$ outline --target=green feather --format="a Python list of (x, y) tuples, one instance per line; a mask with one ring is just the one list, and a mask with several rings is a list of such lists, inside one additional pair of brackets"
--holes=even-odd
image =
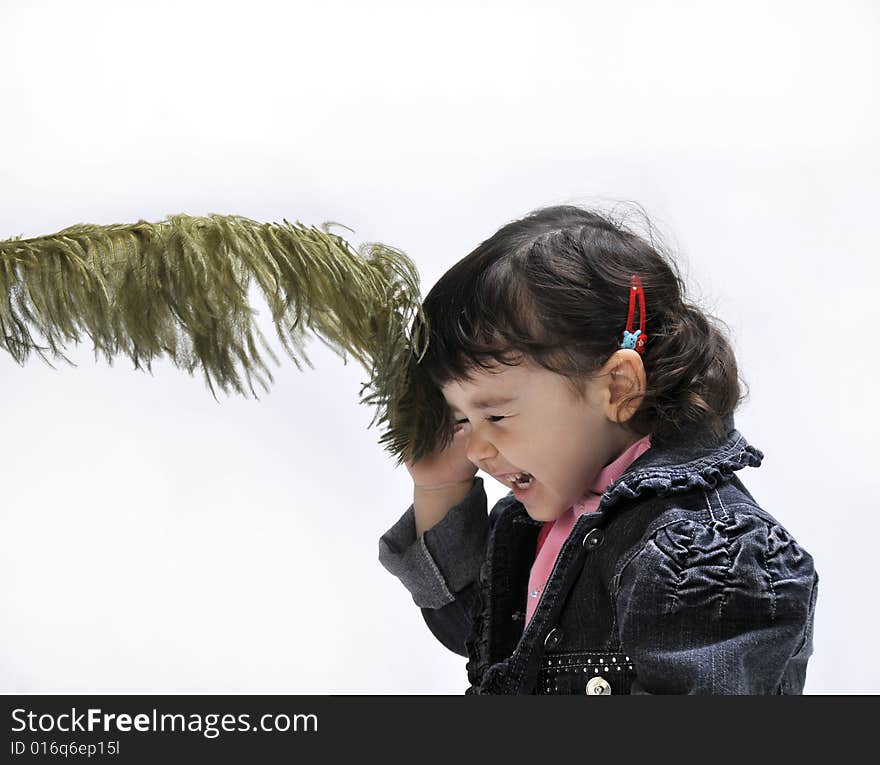
[[(50, 365), (45, 350), (71, 363), (60, 350), (67, 344), (79, 342), (84, 331), (108, 361), (121, 352), (131, 358), (136, 368), (150, 369), (152, 360), (163, 355), (191, 374), (199, 366), (214, 397), (216, 388), (248, 395), (240, 375), (255, 398), (254, 378), (266, 392), (273, 378), (258, 349), (258, 343), (278, 365), (278, 359), (254, 322), (247, 294), (254, 280), (269, 305), (280, 343), (297, 367), (313, 366), (304, 349), (309, 331), (343, 358), (352, 357), (371, 374), (360, 390), (361, 401), (377, 408), (371, 424), (386, 428), (379, 442), (401, 462), (420, 458), (450, 438), (451, 426), (441, 394), (423, 378), (417, 363), (427, 344), (410, 326), (425, 325), (416, 266), (404, 252), (379, 243), (366, 243), (357, 250), (330, 230), (331, 221), (318, 228), (288, 223), (261, 223), (242, 217), (172, 215), (162, 222), (109, 225), (79, 224), (48, 236), (0, 241), (0, 345), (21, 365), (34, 350)], [(32, 329), (44, 339), (45, 346), (35, 340)]]

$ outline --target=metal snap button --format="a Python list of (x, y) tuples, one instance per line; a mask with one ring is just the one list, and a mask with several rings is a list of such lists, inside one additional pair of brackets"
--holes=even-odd
[(587, 550), (593, 550), (599, 547), (604, 540), (604, 534), (602, 530), (598, 528), (594, 528), (587, 533), (584, 538), (582, 544)]
[(586, 685), (586, 693), (590, 695), (611, 695), (611, 688), (608, 682), (601, 676), (595, 676), (588, 681)]
[(545, 638), (544, 644), (545, 648), (552, 649), (559, 645), (563, 637), (563, 633), (561, 629), (557, 627), (552, 629)]

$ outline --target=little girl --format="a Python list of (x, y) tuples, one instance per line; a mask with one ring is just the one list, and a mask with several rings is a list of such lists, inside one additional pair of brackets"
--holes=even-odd
[[(452, 442), (408, 467), (414, 482), (414, 502), (379, 542), (379, 561), (407, 587), (432, 633), (449, 649), (468, 658), (469, 693), (532, 694), (800, 694), (813, 647), (813, 624), (818, 585), (813, 559), (776, 519), (758, 505), (734, 471), (760, 466), (763, 455), (734, 428), (733, 413), (742, 399), (736, 360), (725, 334), (704, 313), (684, 300), (684, 283), (673, 260), (618, 221), (576, 206), (541, 209), (500, 229), (444, 275), (423, 302), (431, 340), (420, 365), (445, 398), (455, 422)], [(512, 489), (487, 515), (487, 500), (478, 468)]]

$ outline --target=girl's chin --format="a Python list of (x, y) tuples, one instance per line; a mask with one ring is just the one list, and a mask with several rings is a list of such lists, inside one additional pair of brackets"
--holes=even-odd
[(533, 479), (531, 485), (526, 489), (520, 489), (514, 485), (512, 491), (517, 500), (522, 503), (530, 517), (535, 520), (545, 522), (552, 522), (559, 518), (567, 508), (558, 509), (558, 503), (547, 497), (548, 492), (537, 479)]
[(533, 520), (543, 522), (555, 522), (560, 516), (562, 514), (551, 509), (549, 511), (546, 507), (524, 506), (528, 514)]

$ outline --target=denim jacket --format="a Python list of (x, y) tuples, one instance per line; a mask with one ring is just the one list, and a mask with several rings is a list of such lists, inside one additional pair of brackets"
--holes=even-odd
[(467, 658), (468, 694), (801, 694), (813, 649), (813, 625), (819, 578), (812, 558), (776, 519), (760, 507), (734, 472), (746, 466), (759, 467), (764, 455), (736, 430), (730, 415), (725, 439), (716, 439), (704, 428), (692, 428), (663, 444), (655, 442), (602, 495), (597, 511), (580, 516), (562, 547), (532, 619), (524, 630), (528, 581), (541, 523), (532, 519), (511, 492), (488, 513), (482, 478), (476, 477), (471, 492), (438, 523), (416, 540), (413, 505), (379, 540), (379, 561), (407, 587), (431, 631), (444, 646)]

